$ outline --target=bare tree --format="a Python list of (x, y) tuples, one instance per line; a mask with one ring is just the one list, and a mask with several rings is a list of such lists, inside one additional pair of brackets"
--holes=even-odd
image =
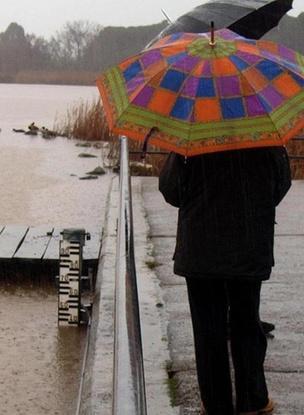
[(101, 26), (95, 23), (79, 20), (80, 21), (67, 22), (61, 31), (57, 33), (56, 37), (51, 39), (51, 48), (55, 56), (66, 66), (70, 65), (76, 69), (81, 69), (83, 56), (85, 51), (101, 29)]
[(49, 43), (42, 37), (38, 37), (33, 34), (26, 35), (27, 40), (30, 45), (30, 57), (29, 55), (31, 69), (37, 69), (39, 70), (52, 68), (52, 57), (50, 51)]

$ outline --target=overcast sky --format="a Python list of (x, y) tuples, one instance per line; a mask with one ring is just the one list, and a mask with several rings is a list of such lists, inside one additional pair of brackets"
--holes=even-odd
[[(62, 28), (67, 21), (86, 20), (94, 22), (104, 26), (131, 26), (144, 25), (161, 22), (164, 18), (161, 9), (164, 9), (171, 19), (174, 20), (180, 15), (205, 2), (207, 0), (48, 0), (1, 0), (0, 19), (0, 32), (5, 31), (7, 27), (11, 22), (15, 22), (23, 26), (26, 32), (41, 36), (48, 38)], [(294, 0), (294, 14), (304, 10), (304, 0)]]

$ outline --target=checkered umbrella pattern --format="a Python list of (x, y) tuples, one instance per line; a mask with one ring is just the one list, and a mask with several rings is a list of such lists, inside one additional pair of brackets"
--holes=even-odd
[(108, 123), (112, 132), (143, 141), (153, 128), (150, 144), (188, 156), (219, 151), (258, 147), (283, 145), (304, 127), (304, 57), (295, 51), (270, 41), (246, 39), (226, 29), (215, 31), (215, 45), (211, 46), (209, 34), (178, 33), (163, 38), (151, 47), (111, 68), (96, 79)]

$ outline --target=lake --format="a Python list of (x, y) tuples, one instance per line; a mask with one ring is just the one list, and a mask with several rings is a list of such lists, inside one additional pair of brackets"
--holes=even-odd
[[(102, 191), (102, 186), (108, 179), (98, 180), (82, 181), (78, 178), (102, 163), (100, 150), (94, 148), (84, 149), (77, 147), (75, 141), (59, 137), (54, 140), (46, 140), (39, 136), (30, 136), (13, 132), (13, 128), (26, 128), (33, 121), (40, 127), (53, 128), (54, 120), (65, 116), (67, 109), (82, 101), (89, 102), (97, 99), (98, 93), (96, 87), (68, 86), (33, 85), (16, 85), (0, 84), (0, 144), (1, 148), (0, 157), (0, 186), (1, 190), (0, 207), (1, 224), (49, 225), (60, 226), (80, 226), (84, 227), (97, 224), (100, 219), (104, 202), (104, 195)], [(95, 155), (97, 159), (79, 158), (78, 154), (85, 151)]]
[[(0, 224), (47, 225), (67, 227), (101, 228), (110, 176), (106, 175), (94, 180), (78, 180), (87, 172), (102, 164), (101, 150), (93, 147), (89, 148), (76, 147), (76, 141), (63, 138), (45, 139), (40, 136), (30, 136), (13, 132), (13, 128), (26, 128), (33, 120), (38, 126), (52, 129), (55, 120), (65, 115), (67, 109), (80, 102), (97, 100), (98, 94), (96, 87), (0, 84), (0, 186), (1, 190), (0, 207)], [(57, 294), (54, 286), (20, 286), (8, 285), (0, 282), (0, 373), (0, 402), (1, 414), (62, 415), (70, 415), (75, 413), (86, 332), (85, 328), (57, 328)], [(80, 152), (89, 152), (97, 158), (78, 158)]]
[(95, 101), (98, 97), (98, 92), (96, 87), (76, 86), (41, 85), (5, 84), (0, 84), (0, 117), (1, 123), (0, 128), (10, 131), (12, 127), (21, 128), (27, 127), (33, 121), (51, 129), (56, 118), (64, 115), (67, 109), (82, 101), (87, 102)]

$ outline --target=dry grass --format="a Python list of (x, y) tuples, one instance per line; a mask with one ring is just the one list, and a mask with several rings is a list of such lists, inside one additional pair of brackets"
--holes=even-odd
[(57, 132), (64, 136), (88, 141), (111, 141), (111, 139), (107, 125), (100, 102), (98, 100), (92, 103), (82, 102), (67, 110), (65, 116), (60, 120), (56, 120), (54, 128)]
[[(288, 153), (290, 157), (290, 161), (292, 174), (292, 178), (296, 180), (303, 179), (304, 179), (304, 140), (304, 136), (300, 136), (302, 137), (297, 140), (292, 140), (288, 143), (287, 147)], [(293, 159), (292, 155), (293, 156), (302, 156), (303, 158), (301, 159)]]

